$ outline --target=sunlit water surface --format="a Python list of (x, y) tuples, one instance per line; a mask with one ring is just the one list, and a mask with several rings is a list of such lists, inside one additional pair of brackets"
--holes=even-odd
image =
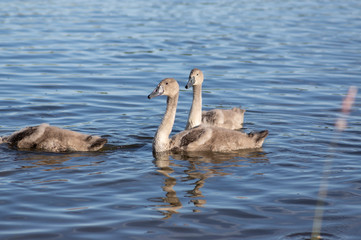
[[(0, 1), (0, 135), (7, 135), (26, 126), (45, 122), (68, 129), (106, 137), (109, 143), (102, 151), (91, 153), (70, 153), (60, 154), (19, 151), (0, 144), (0, 239), (288, 239), (310, 239), (315, 209), (323, 207), (321, 239), (358, 239), (361, 234), (361, 124), (360, 97), (357, 97), (345, 131), (337, 132), (334, 128), (335, 120), (339, 117), (341, 103), (350, 85), (361, 87), (361, 2), (357, 0), (333, 1), (187, 1), (137, 1), (95, 0), (29, 1)], [(203, 90), (203, 109), (241, 107), (247, 110), (243, 132), (268, 129), (270, 133), (262, 149), (221, 154), (152, 155), (151, 142), (165, 109), (166, 100), (163, 96), (148, 101), (147, 96), (162, 78), (175, 77), (182, 88), (173, 134), (184, 129), (192, 97), (191, 91), (184, 89), (189, 72), (194, 66), (202, 69), (205, 75)], [(320, 182), (327, 183), (327, 196), (318, 204)]]

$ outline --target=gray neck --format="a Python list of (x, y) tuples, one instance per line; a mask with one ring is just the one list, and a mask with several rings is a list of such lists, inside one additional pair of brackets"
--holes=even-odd
[(193, 88), (193, 99), (191, 109), (188, 117), (188, 121), (186, 127), (186, 129), (190, 129), (197, 126), (201, 124), (202, 116), (202, 85), (194, 85)]
[(168, 97), (167, 100), (167, 108), (161, 123), (154, 137), (153, 142), (153, 151), (156, 152), (161, 152), (170, 150), (169, 147), (169, 136), (172, 130), (175, 119), (177, 105), (179, 94), (177, 94), (173, 97)]

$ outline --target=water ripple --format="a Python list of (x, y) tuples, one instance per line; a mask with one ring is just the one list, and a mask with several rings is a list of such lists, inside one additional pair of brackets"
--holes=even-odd
[[(357, 0), (320, 2), (314, 1), (171, 1), (167, 2), (147, 1), (84, 0), (76, 1), (13, 1), (0, 1), (0, 136), (7, 135), (25, 126), (46, 122), (69, 129), (107, 137), (108, 143), (101, 152), (55, 154), (14, 150), (0, 144), (0, 182), (1, 239), (119, 239), (195, 239), (310, 239), (315, 207), (319, 206), (318, 191), (324, 176), (328, 176), (328, 195), (321, 201), (324, 212), (321, 239), (358, 239), (360, 235), (360, 163), (360, 99), (358, 95), (344, 132), (336, 132), (333, 125), (340, 114), (341, 103), (350, 85), (360, 86), (361, 4)], [(268, 129), (270, 133), (262, 149), (221, 154), (190, 153), (159, 156), (152, 154), (152, 139), (164, 113), (166, 99), (161, 97), (148, 102), (147, 95), (162, 78), (173, 77), (180, 81), (181, 91), (173, 134), (184, 129), (192, 98), (192, 91), (183, 89), (190, 71), (194, 66), (204, 70), (203, 109), (241, 107), (247, 110), (243, 132)]]

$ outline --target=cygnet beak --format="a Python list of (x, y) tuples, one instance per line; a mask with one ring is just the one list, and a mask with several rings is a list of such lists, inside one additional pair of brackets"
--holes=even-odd
[(195, 84), (195, 77), (193, 76), (194, 77), (189, 77), (189, 79), (185, 87), (187, 89), (191, 87)]
[(164, 90), (162, 86), (158, 85), (152, 92), (152, 93), (148, 95), (148, 99), (149, 99), (162, 95), (164, 92)]

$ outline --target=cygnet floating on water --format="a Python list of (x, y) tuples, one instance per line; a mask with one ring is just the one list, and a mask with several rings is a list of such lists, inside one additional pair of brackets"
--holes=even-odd
[(244, 118), (244, 114), (246, 110), (238, 108), (228, 109), (215, 109), (208, 111), (202, 111), (202, 84), (204, 80), (204, 76), (202, 70), (195, 68), (190, 71), (190, 73), (188, 82), (185, 88), (187, 89), (193, 86), (193, 99), (191, 109), (188, 118), (186, 129), (190, 129), (197, 126), (201, 124), (205, 124), (229, 129), (239, 129), (243, 127)]
[(35, 150), (49, 152), (62, 152), (85, 151), (96, 151), (100, 149), (107, 143), (107, 139), (102, 138), (98, 136), (87, 135), (73, 131), (60, 128), (59, 127), (51, 126), (48, 124), (44, 123), (37, 126), (26, 127), (16, 132), (9, 136), (4, 137), (0, 137), (0, 143), (6, 143), (10, 146), (18, 149), (29, 150)]

